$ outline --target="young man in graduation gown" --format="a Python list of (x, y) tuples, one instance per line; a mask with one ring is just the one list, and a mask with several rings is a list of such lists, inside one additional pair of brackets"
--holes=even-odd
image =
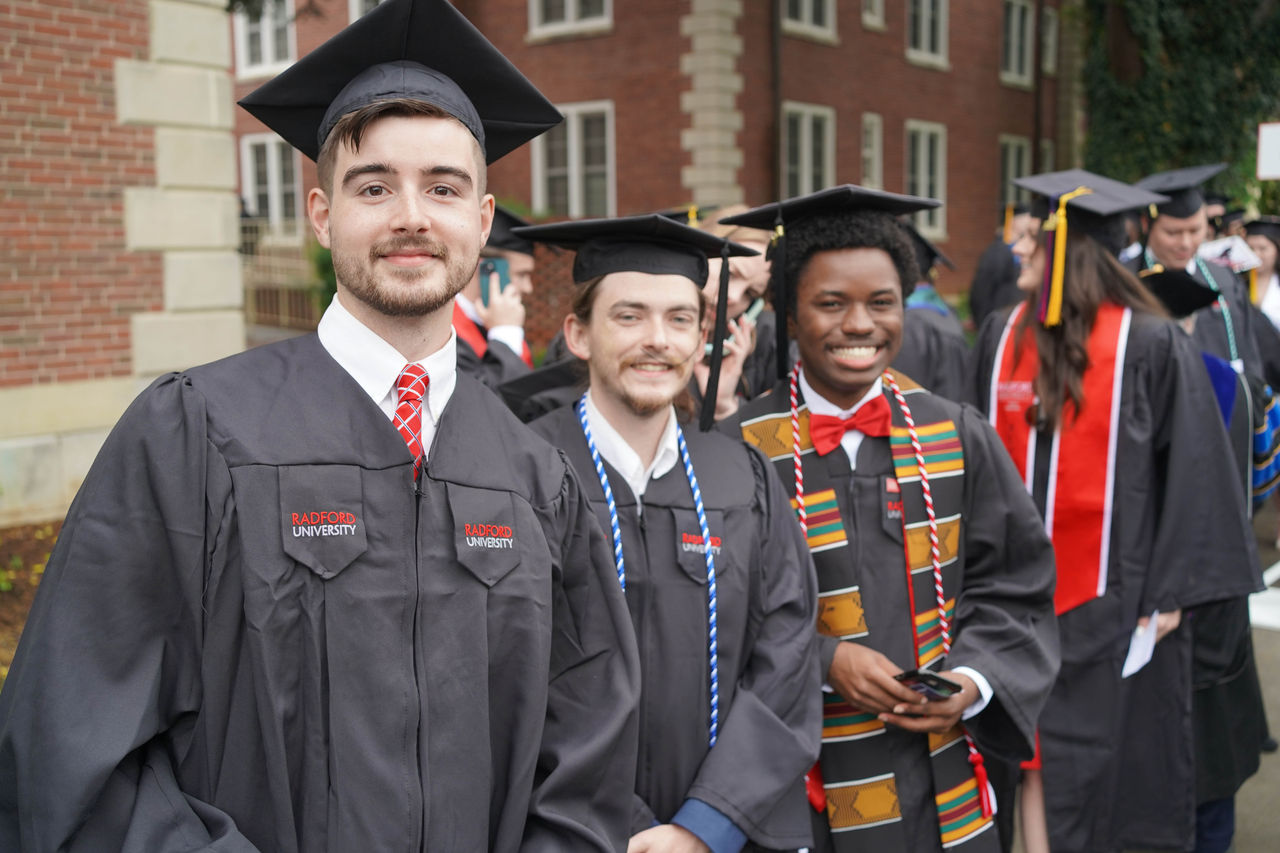
[[(1206, 369), (1195, 342), (1162, 316), (1113, 256), (1123, 246), (1123, 212), (1166, 198), (1079, 169), (1019, 179), (1036, 196), (1043, 222), (1052, 223), (1053, 242), (1040, 247), (1028, 236), (1023, 279), (1042, 296), (988, 318), (975, 347), (976, 391), (1045, 518), (1058, 558), (1057, 610), (1061, 635), (1062, 669), (1040, 721), (1040, 760), (1048, 834), (1054, 852), (1118, 851), (1127, 847), (1189, 848), (1194, 836), (1196, 772), (1192, 731), (1191, 607), (1249, 594), (1257, 585), (1243, 508), (1243, 488), (1233, 474), (1230, 448)], [(1038, 385), (1049, 340), (1083, 333), (1088, 357), (1079, 380), (1083, 406), (1053, 428), (1039, 426), (1037, 415), (1045, 390)], [(1091, 305), (1092, 317), (1060, 307), (1078, 299)], [(1039, 305), (1044, 319), (1026, 316)]]
[[(764, 228), (778, 222), (785, 231), (774, 252), (775, 304), (785, 306), (789, 331), (799, 345), (800, 362), (769, 396), (752, 402), (740, 413), (742, 435), (773, 460), (790, 493), (817, 568), (820, 600), (817, 627), (825, 683), (822, 759), (809, 776), (817, 851), (879, 851), (1000, 850), (989, 787), (977, 746), (1011, 759), (1030, 757), (1037, 717), (1058, 668), (1057, 641), (1052, 609), (1053, 557), (1035, 509), (989, 426), (971, 409), (931, 395), (906, 376), (887, 369), (901, 343), (904, 300), (919, 277), (908, 236), (893, 216), (935, 206), (938, 202), (845, 186), (751, 211), (733, 219)], [(926, 699), (894, 677), (919, 668), (925, 681), (939, 672), (958, 692)]]
[[(493, 210), (484, 188), (485, 165), (560, 119), (551, 105), (444, 0), (388, 0), (248, 98), (247, 108), (319, 164), (320, 188), (310, 191), (307, 210), (318, 240), (333, 251), (339, 290), (315, 334), (160, 378), (134, 402), (105, 444), (63, 526), (0, 702), (0, 849), (16, 851), (518, 851), (615, 851), (626, 845), (639, 675), (634, 638), (603, 539), (564, 457), (515, 421), (488, 390), (455, 371), (450, 300), (473, 271)], [(465, 91), (449, 76), (464, 71)]]
[[(532, 355), (524, 332), (525, 310), (523, 300), (533, 292), (534, 245), (515, 235), (511, 229), (529, 224), (503, 208), (495, 206), (490, 234), (481, 254), (482, 259), (498, 259), (505, 263), (508, 273), (505, 287), (501, 287), (500, 275), (494, 271), (485, 282), (480, 279), (487, 274), (482, 263), (466, 286), (455, 296), (452, 322), (457, 338), (458, 370), (477, 379), (488, 387), (496, 389), (505, 381), (527, 375), (533, 367)], [(481, 295), (487, 288), (487, 300)]]
[(619, 582), (623, 584), (641, 652), (641, 722), (630, 852), (792, 850), (809, 845), (810, 830), (803, 778), (817, 754), (820, 734), (819, 675), (812, 627), (817, 600), (813, 567), (794, 523), (785, 491), (761, 455), (735, 438), (688, 423), (674, 404), (686, 391), (694, 361), (701, 358), (706, 338), (704, 297), (708, 253), (745, 254), (752, 251), (656, 215), (540, 226), (522, 231), (526, 237), (577, 250), (573, 278), (580, 287), (565, 326), (566, 345), (589, 365), (590, 388), (577, 402), (532, 423), (533, 429), (562, 448), (574, 465), (603, 528), (613, 537)]

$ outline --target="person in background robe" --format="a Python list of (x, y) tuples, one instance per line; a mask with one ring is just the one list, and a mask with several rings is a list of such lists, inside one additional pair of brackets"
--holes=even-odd
[[(575, 467), (602, 527), (615, 538), (615, 558), (642, 653), (641, 725), (630, 853), (685, 851), (793, 850), (811, 843), (803, 776), (819, 753), (820, 685), (814, 633), (816, 586), (812, 562), (796, 527), (786, 493), (765, 459), (738, 439), (697, 429), (677, 406), (704, 351), (709, 303), (702, 291), (709, 259), (727, 249), (731, 263), (753, 251), (656, 215), (546, 225), (520, 230), (525, 237), (576, 251), (573, 275), (579, 289), (564, 327), (566, 346), (589, 365), (590, 388), (573, 404), (533, 422), (532, 429), (563, 449)], [(731, 287), (728, 271), (715, 281)]]
[[(888, 367), (900, 348), (905, 300), (920, 277), (908, 234), (894, 217), (938, 206), (938, 202), (846, 185), (733, 216), (727, 222), (769, 228), (781, 218), (784, 230), (773, 259), (774, 300), (800, 353), (799, 364), (767, 394), (739, 411), (741, 435), (773, 461), (791, 495), (819, 575), (819, 655), (825, 682), (822, 756), (808, 778), (816, 851), (999, 851), (992, 795), (978, 747), (1014, 761), (1032, 755), (1035, 723), (1058, 666), (1057, 636), (1052, 611), (1053, 555), (1029, 496), (991, 429), (973, 409), (936, 397)], [(916, 692), (938, 675), (937, 693)], [(916, 684), (915, 690), (895, 677), (906, 673)]]
[(903, 338), (901, 347), (893, 363), (894, 368), (906, 374), (934, 394), (958, 402), (966, 399), (969, 384), (967, 367), (968, 347), (961, 324), (954, 310), (937, 292), (933, 285), (939, 264), (954, 268), (954, 263), (937, 247), (908, 222), (903, 222), (916, 254), (916, 259), (921, 278), (905, 305)]
[(1029, 210), (1025, 204), (1013, 204), (1005, 207), (1002, 212), (1001, 224), (994, 238), (981, 255), (969, 290), (969, 306), (971, 319), (975, 328), (980, 328), (988, 315), (994, 311), (1014, 303), (1020, 298), (1015, 283), (1018, 274), (1017, 261), (1010, 248), (1027, 228), (1029, 221)]
[(108, 437), (61, 530), (0, 700), (0, 850), (11, 851), (310, 853), (317, 851), (617, 851), (626, 845), (634, 772), (639, 667), (634, 636), (605, 542), (564, 456), (518, 423), (486, 388), (456, 371), (451, 300), (474, 272), (494, 211), (485, 187), (487, 165), (562, 119), (554, 107), (445, 0), (387, 0), (244, 100), (245, 107), (318, 164), (306, 205), (315, 236), (333, 255), (339, 289), (317, 332), (160, 378), (137, 398)]
[[(1031, 492), (1054, 542), (1058, 571), (1055, 603), (1061, 634), (1062, 668), (1040, 721), (1038, 766), (1028, 770), (1023, 812), (1034, 819), (1037, 783), (1042, 780), (1048, 845), (1054, 852), (1117, 851), (1127, 846), (1189, 849), (1195, 837), (1196, 768), (1192, 730), (1192, 633), (1186, 609), (1249, 594), (1258, 587), (1256, 560), (1230, 446), (1205, 364), (1191, 338), (1171, 322), (1157, 300), (1113, 257), (1123, 245), (1123, 213), (1168, 199), (1079, 169), (1021, 179), (1016, 183), (1035, 193), (1036, 215), (1031, 231), (1014, 248), (1022, 258), (1024, 302), (987, 320), (976, 344), (976, 393)], [(1028, 850), (1045, 850), (1045, 839), (1029, 827)]]

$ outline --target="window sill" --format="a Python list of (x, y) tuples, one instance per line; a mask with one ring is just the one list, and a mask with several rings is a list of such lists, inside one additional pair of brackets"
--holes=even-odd
[(1005, 72), (1000, 72), (1000, 79), (1001, 85), (1025, 91), (1033, 91), (1033, 80), (1028, 77), (1022, 77)]
[(794, 21), (784, 20), (782, 29), (784, 35), (803, 39), (826, 45), (835, 46), (840, 44), (839, 36), (834, 27), (825, 28)]
[(946, 56), (919, 51), (908, 48), (905, 57), (908, 63), (919, 67), (946, 72), (951, 71), (951, 66)]
[(531, 29), (525, 34), (524, 43), (531, 45), (536, 45), (552, 43), (580, 38), (592, 37), (611, 34), (614, 29), (612, 18), (584, 22), (544, 26)]

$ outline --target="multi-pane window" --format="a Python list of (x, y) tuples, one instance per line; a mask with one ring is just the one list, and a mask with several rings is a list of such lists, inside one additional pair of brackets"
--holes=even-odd
[(1058, 51), (1058, 28), (1059, 18), (1057, 9), (1047, 7), (1043, 9), (1041, 24), (1041, 67), (1044, 74), (1049, 75), (1056, 75)]
[(349, 20), (354, 21), (366, 14), (379, 4), (382, 0), (348, 0), (349, 10)]
[(1025, 137), (1002, 134), (999, 138), (1000, 154), (1000, 197), (1003, 204), (1010, 204), (1027, 200), (1027, 192), (1013, 184), (1014, 180), (1030, 175), (1030, 141)]
[(914, 217), (916, 227), (926, 236), (932, 238), (945, 238), (946, 230), (945, 210), (946, 192), (946, 126), (938, 123), (913, 120), (908, 120), (905, 125), (906, 149), (906, 192), (911, 195), (936, 199), (944, 203), (943, 207), (917, 212)]
[(863, 113), (862, 118), (862, 165), (861, 182), (863, 186), (874, 189), (883, 189), (883, 125), (881, 115), (873, 113)]
[(532, 146), (534, 183), (532, 191), (534, 209), (548, 214), (573, 217), (604, 217), (613, 215), (615, 206), (615, 184), (613, 110), (611, 102), (557, 106), (566, 118), (561, 124), (534, 140)]
[(783, 107), (783, 137), (781, 141), (782, 165), (781, 174), (782, 180), (781, 193), (783, 198), (789, 198), (821, 190), (834, 185), (835, 159), (835, 110), (829, 107), (791, 102), (784, 102)]
[(909, 60), (935, 65), (946, 65), (948, 56), (948, 0), (907, 0), (907, 56)]
[(1016, 85), (1030, 85), (1033, 77), (1034, 21), (1034, 11), (1030, 0), (1003, 0), (1003, 31), (1001, 71), (1001, 81)]
[(551, 35), (570, 32), (600, 30), (612, 25), (612, 0), (528, 0), (529, 30), (533, 35)]
[(885, 16), (885, 0), (862, 0), (862, 20), (865, 27), (876, 29), (884, 29), (886, 25)]
[(237, 71), (242, 76), (271, 74), (282, 70), (292, 62), (294, 55), (294, 39), (291, 4), (286, 0), (264, 0), (260, 14), (253, 16), (238, 11), (233, 18), (236, 45)]
[(815, 36), (826, 39), (834, 39), (836, 35), (835, 8), (835, 0), (784, 0), (782, 6), (784, 31), (791, 34)]
[(287, 143), (274, 134), (254, 134), (241, 137), (241, 188), (245, 208), (249, 215), (269, 223), (271, 232), (283, 235), (295, 235), (301, 233), (299, 226), (301, 215), (301, 191), (297, 152)]
[(1055, 160), (1055, 153), (1054, 140), (1046, 138), (1040, 141), (1040, 160), (1038, 167), (1038, 172), (1049, 172), (1057, 170)]

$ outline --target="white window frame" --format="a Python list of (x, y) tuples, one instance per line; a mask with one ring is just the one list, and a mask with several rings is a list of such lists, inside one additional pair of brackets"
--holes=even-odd
[[(1004, 84), (1021, 88), (1031, 88), (1034, 76), (1034, 52), (1035, 40), (1038, 36), (1035, 19), (1035, 9), (1031, 0), (1002, 0), (1002, 31), (1000, 80)], [(1012, 32), (1004, 32), (1004, 21), (1015, 8), (1023, 13), (1021, 28), (1015, 26)], [(1012, 34), (1012, 44), (1008, 43)]]
[[(904, 124), (904, 187), (906, 193), (934, 198), (943, 203), (940, 207), (913, 213), (914, 224), (923, 236), (934, 240), (943, 240), (947, 239), (946, 222), (947, 169), (947, 126), (941, 123), (912, 119), (908, 119)], [(938, 139), (936, 173), (936, 191), (930, 192), (927, 187), (928, 179), (927, 167), (918, 175), (910, 175), (911, 153), (910, 149), (916, 134), (936, 135)]]
[(1057, 9), (1052, 7), (1044, 7), (1041, 21), (1040, 36), (1041, 58), (1041, 71), (1048, 76), (1055, 76), (1057, 71), (1059, 36), (1059, 14)]
[[(273, 242), (286, 243), (299, 243), (306, 230), (303, 225), (305, 218), (300, 153), (275, 133), (244, 134), (240, 139), (240, 193), (249, 214), (268, 223), (267, 235)], [(250, 149), (256, 144), (267, 144), (267, 193), (268, 211), (257, 211), (257, 193), (253, 191), (255, 178)], [(297, 219), (284, 220), (281, 205), (283, 193), (280, 155), (282, 151), (292, 159), (295, 183), (294, 192), (294, 203)]]
[[(567, 104), (557, 104), (556, 108), (563, 114), (568, 140), (569, 217), (574, 218), (584, 217), (583, 152), (581, 117), (586, 114), (605, 113), (607, 189), (606, 216), (616, 216), (616, 129), (614, 104), (611, 99)], [(547, 211), (549, 203), (546, 184), (545, 137), (539, 136), (531, 141), (531, 194), (532, 206), (535, 211)]]
[(862, 0), (862, 22), (865, 29), (882, 30), (887, 28), (885, 13), (885, 0)]
[(861, 137), (862, 167), (861, 182), (864, 187), (882, 190), (884, 186), (883, 176), (884, 150), (883, 120), (880, 114), (867, 112), (862, 114)]
[[(294, 0), (282, 0), (284, 12), (288, 17), (287, 29), (288, 39), (288, 56), (284, 57), (271, 56), (269, 60), (256, 64), (249, 64), (248, 36), (249, 18), (244, 12), (236, 12), (232, 17), (235, 48), (237, 79), (250, 79), (276, 75), (287, 68), (294, 62), (297, 55), (296, 28), (294, 21)], [(267, 19), (275, 6), (268, 0), (264, 5), (261, 21)], [(273, 44), (274, 40), (265, 37), (268, 30), (264, 28), (263, 38), (264, 54), (268, 44)]]
[[(1000, 192), (1001, 203), (1006, 205), (1024, 201), (1029, 197), (1027, 191), (1012, 183), (1015, 178), (1025, 177), (1031, 174), (1031, 143), (1028, 137), (1001, 133), (998, 138), (1000, 150), (1001, 185)], [(1006, 150), (1011, 155), (1016, 152), (1021, 155), (1021, 169), (1018, 168), (1012, 156), (1006, 157)]]
[[(787, 0), (779, 4), (783, 32), (788, 35), (812, 39), (826, 43), (835, 43), (839, 40), (836, 19), (836, 0), (799, 0), (804, 8), (802, 21), (788, 16), (789, 6)], [(819, 6), (823, 9), (826, 25), (818, 26), (812, 22), (814, 9)]]
[(527, 6), (528, 18), (528, 40), (538, 40), (569, 35), (587, 35), (611, 31), (613, 27), (613, 0), (603, 0), (603, 9), (600, 15), (581, 19), (579, 12), (579, 0), (564, 0), (566, 13), (564, 21), (546, 22), (541, 20), (541, 0), (528, 0)]
[[(782, 105), (783, 120), (780, 127), (779, 163), (780, 197), (785, 198), (815, 192), (835, 185), (836, 110), (828, 106), (785, 100)], [(793, 114), (801, 117), (800, 161), (799, 165), (800, 185), (793, 195), (787, 186), (787, 162), (788, 140), (786, 136), (788, 117)], [(812, 186), (813, 163), (812, 158), (812, 128), (815, 117), (825, 121), (823, 162), (821, 166), (824, 186)]]
[(1042, 138), (1040, 141), (1040, 147), (1039, 172), (1046, 172), (1057, 171), (1055, 160), (1055, 144), (1053, 139), (1049, 138)]
[[(361, 12), (360, 8), (365, 0), (348, 0), (349, 22), (354, 22), (368, 12)], [(376, 5), (380, 4), (384, 0), (377, 0)]]
[[(906, 58), (911, 63), (928, 67), (946, 70), (950, 69), (949, 58), (949, 0), (935, 0), (938, 4), (938, 20), (939, 43), (937, 52), (911, 45), (911, 17), (913, 8), (920, 8), (923, 15), (925, 3), (933, 2), (933, 0), (907, 0), (903, 5), (905, 17)], [(927, 28), (922, 26), (922, 32)]]

